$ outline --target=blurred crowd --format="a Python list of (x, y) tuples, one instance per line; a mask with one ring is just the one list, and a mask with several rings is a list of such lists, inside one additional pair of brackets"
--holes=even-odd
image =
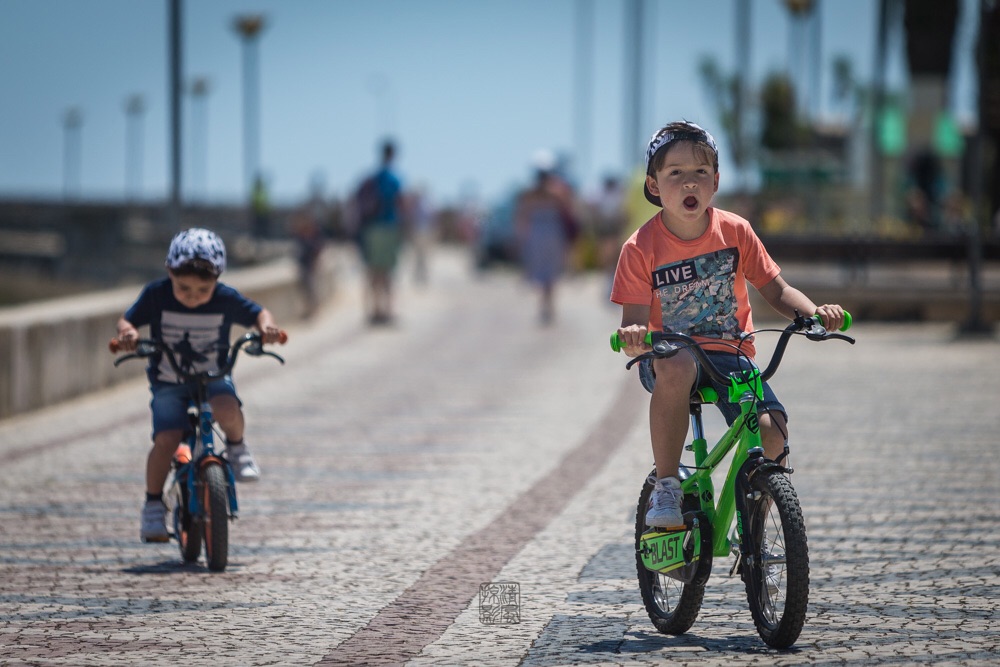
[[(608, 173), (594, 191), (581, 193), (555, 156), (542, 150), (528, 163), (526, 183), (490, 206), (471, 196), (451, 205), (438, 205), (420, 182), (412, 187), (398, 179), (398, 193), (390, 192), (392, 225), (399, 232), (398, 249), (410, 254), (414, 282), (421, 286), (431, 280), (433, 250), (440, 242), (467, 249), (472, 263), (479, 271), (500, 268), (523, 270), (524, 278), (538, 291), (538, 319), (542, 325), (555, 321), (555, 291), (560, 278), (568, 272), (599, 271), (607, 275), (609, 287), (621, 244), (630, 233), (656, 212), (643, 198), (641, 174), (631, 179)], [(280, 227), (294, 242), (307, 318), (316, 312), (320, 301), (316, 285), (317, 265), (328, 242), (353, 246), (369, 271), (371, 301), (379, 290), (390, 291), (396, 266), (395, 251), (387, 259), (375, 260), (366, 230), (373, 226), (367, 219), (365, 181), (392, 165), (382, 154), (381, 164), (343, 198), (325, 198), (321, 187), (314, 185), (308, 198), (271, 223), (259, 221), (268, 214), (260, 204), (265, 195), (257, 192), (254, 209), (255, 228), (268, 227), (275, 237)], [(391, 305), (369, 305), (370, 322), (387, 324), (391, 319)], [(383, 263), (381, 274), (371, 275), (372, 261)]]

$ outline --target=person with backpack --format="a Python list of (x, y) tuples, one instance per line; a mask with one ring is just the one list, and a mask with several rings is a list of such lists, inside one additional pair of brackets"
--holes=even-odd
[(392, 278), (397, 263), (403, 236), (402, 184), (392, 167), (396, 151), (395, 143), (387, 139), (381, 147), (381, 164), (378, 170), (363, 180), (354, 196), (358, 222), (358, 238), (360, 254), (366, 268), (368, 283), (367, 308), (370, 323), (377, 325), (390, 324), (393, 320), (392, 289)]

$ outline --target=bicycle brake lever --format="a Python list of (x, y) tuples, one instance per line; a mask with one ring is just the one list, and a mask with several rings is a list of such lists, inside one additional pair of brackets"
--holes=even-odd
[(668, 341), (660, 341), (653, 345), (653, 349), (635, 357), (626, 364), (626, 369), (630, 369), (635, 364), (645, 359), (660, 358), (668, 358), (673, 356), (679, 352), (681, 348), (670, 344)]
[(855, 344), (856, 340), (852, 337), (839, 333), (829, 332), (824, 329), (823, 328), (822, 333), (815, 331), (806, 332), (805, 335), (809, 340), (820, 341), (830, 340), (832, 339), (845, 340), (851, 344)]
[(857, 342), (853, 337), (842, 334), (836, 333), (829, 333), (827, 338), (843, 340), (853, 345)]
[(116, 358), (113, 364), (116, 367), (125, 361), (135, 358), (139, 358), (140, 355), (132, 353)]
[(675, 355), (680, 349), (666, 341), (658, 341), (653, 347), (653, 354), (658, 357), (663, 358)]
[(278, 360), (281, 364), (285, 364), (285, 360), (279, 355), (275, 353), (270, 351), (262, 350), (260, 354), (273, 357)]
[(650, 358), (653, 356), (649, 353), (645, 353), (636, 357), (635, 357), (628, 361), (625, 368), (628, 370), (630, 370), (632, 366), (646, 358)]
[(254, 340), (245, 345), (242, 349), (243, 353), (252, 356), (259, 356), (265, 353), (263, 349), (262, 343), (258, 340)]
[(809, 340), (820, 341), (828, 339), (832, 335), (824, 327), (816, 325), (805, 331), (804, 334)]

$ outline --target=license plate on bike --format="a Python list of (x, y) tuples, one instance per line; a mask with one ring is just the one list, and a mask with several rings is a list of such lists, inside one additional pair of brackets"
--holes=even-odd
[[(691, 534), (691, 530), (678, 530), (669, 532), (649, 531), (641, 536), (639, 549), (643, 564), (647, 569), (662, 573), (667, 573), (683, 567), (697, 561), (700, 555), (700, 540)], [(687, 548), (684, 547), (687, 540)]]

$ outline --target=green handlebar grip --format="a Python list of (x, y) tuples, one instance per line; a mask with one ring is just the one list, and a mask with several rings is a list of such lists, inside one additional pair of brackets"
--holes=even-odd
[[(615, 332), (611, 335), (610, 342), (612, 350), (619, 353), (625, 346), (624, 342), (618, 333), (619, 332)], [(651, 333), (647, 333), (645, 340), (646, 344), (651, 344), (652, 337)]]
[[(847, 331), (851, 327), (853, 323), (853, 319), (850, 313), (845, 310), (844, 313), (844, 322), (838, 331)], [(816, 317), (820, 319), (822, 324), (822, 317), (817, 314), (816, 313)]]

